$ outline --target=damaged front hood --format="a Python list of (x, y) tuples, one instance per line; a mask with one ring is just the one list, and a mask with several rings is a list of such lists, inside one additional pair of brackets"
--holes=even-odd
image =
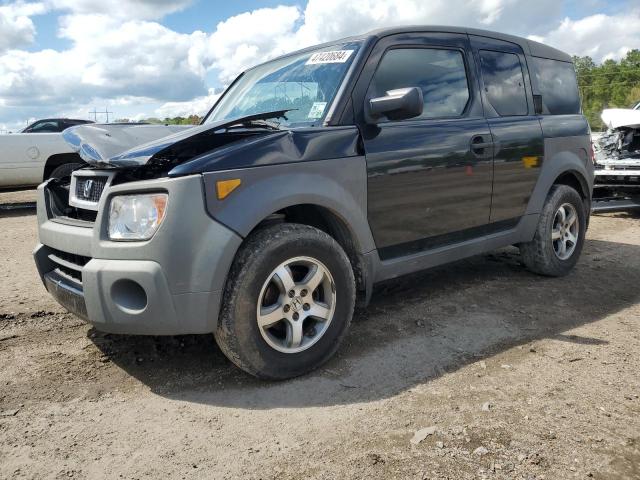
[(173, 125), (89, 124), (70, 128), (64, 131), (62, 135), (65, 140), (80, 156), (83, 160), (92, 165), (134, 166), (144, 164), (157, 152), (181, 139), (192, 135), (196, 127)]
[(616, 109), (607, 109), (603, 110), (601, 117), (606, 126), (610, 129), (617, 129), (622, 127), (635, 128), (640, 128), (640, 110), (628, 109), (622, 109), (618, 108)]
[(78, 126), (63, 131), (63, 137), (79, 154), (83, 160), (92, 165), (126, 167), (132, 167), (145, 165), (154, 158), (170, 151), (170, 155), (183, 161), (203, 152), (207, 146), (202, 144), (201, 140), (217, 131), (234, 126), (259, 126), (267, 130), (278, 130), (277, 125), (271, 124), (265, 120), (284, 117), (289, 110), (276, 111), (260, 113), (233, 119), (214, 122), (196, 126), (108, 124), (97, 125), (95, 124)]

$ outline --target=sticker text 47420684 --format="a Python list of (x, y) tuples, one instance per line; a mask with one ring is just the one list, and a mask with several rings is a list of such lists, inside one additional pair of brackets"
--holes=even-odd
[(328, 51), (315, 53), (311, 55), (309, 59), (306, 63), (306, 65), (312, 65), (334, 63), (345, 63), (349, 58), (353, 52), (353, 50), (337, 50), (335, 51)]

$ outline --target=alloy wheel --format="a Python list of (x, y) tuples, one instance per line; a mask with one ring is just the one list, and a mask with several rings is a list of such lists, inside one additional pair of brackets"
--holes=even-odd
[(579, 231), (579, 227), (578, 216), (575, 207), (569, 203), (564, 203), (559, 207), (554, 216), (551, 238), (552, 237), (553, 248), (556, 255), (560, 260), (566, 260), (571, 257), (575, 250), (578, 241)]
[(296, 257), (283, 262), (271, 272), (264, 284), (258, 297), (257, 316), (258, 327), (263, 338), (272, 348), (283, 353), (298, 353), (307, 349), (319, 341), (326, 332), (334, 315), (336, 300), (335, 284), (330, 272), (324, 264), (318, 260), (310, 257)]

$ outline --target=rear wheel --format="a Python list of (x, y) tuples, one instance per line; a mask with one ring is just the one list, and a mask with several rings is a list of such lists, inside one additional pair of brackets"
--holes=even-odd
[(542, 210), (535, 235), (533, 240), (519, 245), (523, 261), (530, 270), (543, 275), (554, 276), (560, 276), (568, 274), (578, 261), (583, 246), (586, 230), (586, 217), (584, 203), (581, 196), (571, 187), (564, 185), (554, 185), (549, 193)]
[(285, 223), (264, 228), (251, 235), (240, 250), (232, 267), (225, 291), (224, 302), (215, 336), (220, 348), (231, 361), (250, 374), (266, 379), (284, 379), (294, 377), (315, 369), (331, 357), (344, 337), (352, 317), (355, 300), (355, 281), (348, 257), (335, 240), (320, 230), (303, 225)]

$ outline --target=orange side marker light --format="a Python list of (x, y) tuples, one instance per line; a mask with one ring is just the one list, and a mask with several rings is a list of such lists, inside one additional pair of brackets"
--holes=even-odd
[(241, 179), (231, 179), (227, 180), (216, 181), (216, 192), (218, 200), (222, 200), (226, 198), (230, 194), (241, 184)]
[(534, 168), (539, 167), (539, 157), (535, 156), (524, 156), (526, 157), (522, 157), (522, 161), (525, 168)]

